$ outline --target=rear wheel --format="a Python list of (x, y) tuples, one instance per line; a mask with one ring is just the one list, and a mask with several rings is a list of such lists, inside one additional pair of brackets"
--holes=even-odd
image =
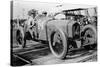
[(67, 42), (66, 37), (63, 31), (59, 30), (57, 30), (57, 31), (53, 33), (51, 37), (49, 42), (51, 43), (49, 43), (51, 51), (57, 58), (61, 58), (61, 59), (65, 58), (66, 54), (68, 50), (67, 49)]
[(85, 49), (92, 49), (96, 47), (97, 46), (96, 43), (96, 37), (97, 33), (96, 35), (96, 29), (92, 28), (87, 28), (84, 32), (83, 41), (83, 45), (87, 45), (83, 47), (87, 48)]

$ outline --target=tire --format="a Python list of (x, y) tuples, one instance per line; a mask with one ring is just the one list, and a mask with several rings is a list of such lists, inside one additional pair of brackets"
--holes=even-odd
[[(90, 49), (94, 49), (97, 45), (96, 46), (97, 42), (97, 37), (96, 28), (95, 27), (91, 25), (87, 25), (84, 29), (84, 34), (82, 39), (82, 43), (85, 48), (89, 50)], [(85, 45), (87, 46), (84, 46)]]
[[(55, 32), (54, 31), (49, 40), (49, 46), (50, 46), (50, 49), (54, 56), (56, 56), (57, 58), (64, 59), (68, 51), (68, 47), (67, 47), (67, 40), (66, 40), (66, 37), (63, 31), (59, 29), (59, 30), (56, 31)], [(61, 38), (59, 39), (59, 38)], [(58, 36), (59, 36), (59, 37)], [(58, 37), (58, 38), (57, 38)], [(59, 42), (58, 42), (59, 41)], [(59, 46), (58, 46), (59, 45)]]
[(25, 44), (24, 41), (24, 36), (23, 38), (22, 34), (20, 30), (17, 30), (16, 34), (16, 38), (17, 44), (23, 48), (24, 44)]

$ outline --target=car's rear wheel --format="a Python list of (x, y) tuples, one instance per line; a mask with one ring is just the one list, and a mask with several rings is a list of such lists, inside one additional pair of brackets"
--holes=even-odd
[(83, 41), (83, 45), (87, 45), (83, 47), (87, 48), (85, 49), (92, 49), (96, 47), (97, 46), (96, 43), (96, 37), (97, 33), (96, 35), (96, 29), (92, 27), (93, 28), (86, 28), (84, 32)]
[(62, 30), (58, 30), (52, 34), (50, 38), (49, 44), (51, 51), (57, 58), (61, 58), (61, 59), (65, 58), (66, 54), (68, 50), (67, 49), (67, 42), (66, 37), (63, 31)]

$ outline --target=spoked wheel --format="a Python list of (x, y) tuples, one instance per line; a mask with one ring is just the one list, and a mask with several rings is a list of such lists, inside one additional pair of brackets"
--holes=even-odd
[(83, 37), (83, 45), (87, 45), (85, 46), (83, 46), (87, 49), (92, 49), (96, 47), (96, 30), (91, 28), (90, 28), (86, 30)]
[(65, 58), (66, 54), (68, 50), (67, 49), (67, 41), (64, 33), (60, 30), (61, 31), (56, 31), (53, 35), (52, 37), (51, 35), (51, 42), (49, 43), (51, 51), (57, 58), (61, 58), (61, 59)]
[(19, 31), (17, 31), (16, 36), (17, 43), (22, 47), (23, 47), (24, 43), (24, 37), (23, 37), (21, 32)]

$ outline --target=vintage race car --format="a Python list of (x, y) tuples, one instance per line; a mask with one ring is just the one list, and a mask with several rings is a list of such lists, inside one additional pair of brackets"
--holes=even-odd
[[(32, 29), (31, 27), (31, 33), (30, 31), (24, 32), (25, 28), (19, 27), (19, 28), (16, 35), (17, 39), (17, 41), (21, 44), (23, 45), (21, 46), (25, 46), (26, 42), (26, 40), (30, 40), (31, 38), (31, 40), (40, 41), (46, 41), (46, 42), (49, 46), (51, 51), (57, 58), (61, 58), (61, 59), (65, 58), (65, 57), (71, 49), (72, 50), (78, 48), (80, 48), (88, 46), (92, 48), (95, 48), (96, 47), (97, 39), (97, 31), (95, 26), (90, 23), (82, 25), (81, 23), (89, 22), (89, 20), (83, 21), (82, 17), (83, 18), (86, 16), (82, 15), (76, 14), (72, 11), (76, 11), (85, 10), (78, 8), (80, 9), (65, 10), (61, 12), (57, 13), (52, 17), (47, 17), (49, 16), (43, 17), (37, 17), (36, 24)], [(40, 23), (40, 27), (39, 25), (38, 23)]]

